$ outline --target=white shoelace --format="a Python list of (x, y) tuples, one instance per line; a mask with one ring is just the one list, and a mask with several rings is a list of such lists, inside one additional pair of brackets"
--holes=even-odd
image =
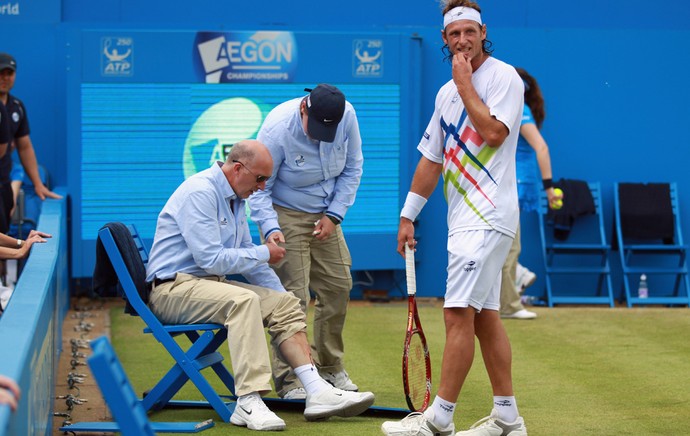
[(492, 425), (496, 417), (493, 414), (491, 415), (483, 418), (478, 421), (471, 426), (470, 429), (480, 428), (484, 427), (488, 427)]
[(419, 431), (426, 420), (426, 418), (423, 413), (413, 412), (407, 416), (401, 421), (401, 425), (406, 428), (408, 428), (412, 431)]
[(239, 399), (238, 400), (238, 404), (244, 408), (250, 406), (253, 411), (255, 407), (257, 411), (263, 412), (270, 411), (266, 405), (263, 401), (258, 393), (253, 393)]

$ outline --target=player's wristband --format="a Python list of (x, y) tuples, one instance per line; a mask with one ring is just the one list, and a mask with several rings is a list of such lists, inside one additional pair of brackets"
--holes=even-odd
[(23, 244), (23, 241), (21, 239), (17, 239), (17, 248), (21, 248)]
[(414, 222), (417, 217), (426, 203), (427, 199), (420, 195), (410, 191), (407, 196), (405, 203), (400, 214), (400, 216), (408, 219)]
[(553, 188), (554, 186), (553, 180), (550, 178), (548, 179), (543, 179), (542, 181), (543, 185), (543, 189), (546, 190), (550, 188)]

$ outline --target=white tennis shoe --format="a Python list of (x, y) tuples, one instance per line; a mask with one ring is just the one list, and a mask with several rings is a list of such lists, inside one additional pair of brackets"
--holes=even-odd
[(301, 387), (297, 387), (288, 391), (282, 398), (284, 399), (295, 400), (304, 400), (307, 398), (307, 394), (305, 389)]
[(518, 417), (514, 423), (508, 423), (499, 419), (496, 409), (493, 409), (490, 416), (484, 418), (476, 422), (469, 430), (456, 433), (456, 435), (463, 436), (527, 436), (527, 430), (522, 417)]
[(268, 431), (277, 431), (284, 430), (286, 426), (285, 422), (269, 409), (263, 401), (258, 393), (255, 392), (239, 398), (230, 420), (231, 423), (238, 426), (245, 426), (251, 430)]
[(384, 434), (390, 436), (452, 436), (455, 434), (453, 422), (449, 427), (443, 429), (437, 428), (424, 413), (414, 412), (399, 421), (387, 421), (382, 424), (381, 429)]
[(373, 393), (369, 392), (361, 392), (363, 393), (345, 391), (334, 387), (330, 387), (314, 395), (307, 395), (306, 404), (304, 415), (307, 421), (326, 419), (332, 416), (346, 417), (350, 417), (358, 415), (364, 412), (374, 403), (375, 397)]
[(517, 290), (519, 294), (522, 294), (525, 289), (530, 286), (534, 284), (537, 278), (536, 274), (525, 267), (518, 263), (516, 267), (516, 281), (515, 285)]
[(352, 382), (347, 372), (345, 370), (335, 373), (319, 371), (320, 376), (329, 383), (335, 387), (347, 391), (358, 391), (358, 386)]

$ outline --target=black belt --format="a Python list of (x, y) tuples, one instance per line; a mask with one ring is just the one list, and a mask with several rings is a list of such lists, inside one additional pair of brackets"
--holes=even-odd
[(175, 278), (163, 279), (161, 279), (155, 278), (153, 282), (154, 287), (156, 287), (164, 283), (170, 282), (175, 280)]

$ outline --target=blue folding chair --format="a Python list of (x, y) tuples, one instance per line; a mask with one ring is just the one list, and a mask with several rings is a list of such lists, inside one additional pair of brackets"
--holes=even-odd
[[(690, 282), (688, 278), (687, 255), (687, 247), (683, 241), (681, 229), (677, 188), (676, 183), (614, 183), (614, 208), (617, 243), (623, 272), (623, 288), (628, 308), (634, 305), (672, 305), (690, 306)], [(649, 295), (641, 298), (637, 293), (638, 281), (643, 273), (647, 276), (649, 284)]]
[[(99, 232), (99, 240), (113, 268), (128, 304), (129, 313), (139, 315), (147, 326), (143, 332), (152, 334), (165, 348), (176, 362), (164, 377), (144, 397), (141, 402), (145, 411), (159, 410), (164, 407), (201, 408), (212, 407), (225, 422), (229, 422), (235, 407), (234, 379), (222, 363), (223, 357), (216, 349), (227, 339), (227, 331), (223, 325), (214, 324), (166, 325), (160, 322), (148, 307), (145, 301), (148, 291), (145, 281), (145, 265), (148, 261), (148, 254), (142, 241), (135, 228), (121, 223), (108, 223)], [(192, 381), (207, 401), (172, 400), (172, 398), (188, 380)], [(211, 367), (228, 390), (230, 395), (219, 395), (202, 375), (201, 370)], [(409, 413), (407, 409), (378, 406), (371, 406), (366, 413), (377, 416), (403, 416)], [(263, 398), (268, 405), (303, 409), (305, 400), (289, 400), (278, 398)], [(173, 337), (178, 334), (185, 334), (193, 344), (185, 353)], [(97, 247), (97, 264), (101, 262), (99, 256)], [(230, 401), (224, 403), (223, 398)]]
[[(539, 209), (539, 225), (543, 251), (547, 300), (549, 307), (559, 304), (602, 304), (614, 307), (614, 302), (609, 260), (610, 245), (606, 242), (601, 201), (601, 191), (599, 182), (562, 181), (560, 183), (569, 183), (571, 187), (580, 186), (585, 192), (588, 187), (593, 205), (592, 213), (577, 216), (571, 223), (571, 227), (557, 235), (559, 231), (558, 224), (554, 224), (554, 213), (549, 213), (548, 200), (545, 193), (541, 194)], [(564, 209), (569, 206), (568, 202), (578, 201), (575, 192), (569, 192), (564, 186)], [(579, 193), (580, 199), (588, 193)]]
[(126, 436), (144, 436), (153, 435), (158, 432), (175, 433), (196, 433), (214, 426), (213, 420), (198, 422), (150, 422), (145, 409), (137, 398), (119, 360), (107, 338), (103, 336), (91, 341), (92, 354), (88, 359), (88, 363), (106, 402), (117, 422), (81, 422), (61, 427), (59, 430), (65, 432), (119, 432)]
[[(229, 422), (235, 406), (234, 402), (225, 402), (200, 371), (210, 367), (216, 374), (228, 390), (230, 399), (236, 399), (234, 392), (234, 379), (222, 362), (223, 358), (218, 349), (227, 339), (227, 331), (222, 324), (210, 324), (167, 325), (160, 322), (150, 309), (142, 296), (148, 297), (148, 288), (145, 282), (145, 264), (148, 260), (148, 254), (139, 236), (134, 227), (115, 222), (107, 224), (99, 231), (98, 237), (116, 274), (130, 309), (147, 324), (143, 332), (152, 334), (164, 347), (176, 363), (157, 384), (147, 392), (142, 401), (143, 408), (147, 411), (160, 409), (171, 404), (195, 406), (196, 402), (185, 403), (171, 400), (188, 380), (195, 385), (207, 401), (203, 405), (210, 405), (225, 422)], [(183, 334), (193, 343), (185, 352), (173, 336)], [(97, 264), (106, 260), (97, 258)]]

